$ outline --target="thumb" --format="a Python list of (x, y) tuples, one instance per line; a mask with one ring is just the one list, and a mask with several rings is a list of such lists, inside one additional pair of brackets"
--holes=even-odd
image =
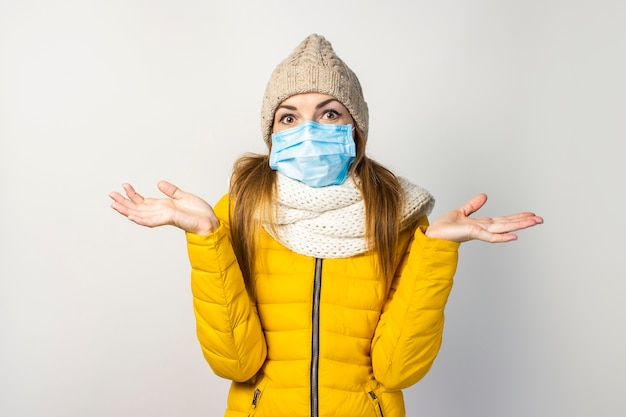
[(181, 198), (182, 190), (181, 190), (176, 186), (166, 181), (162, 180), (157, 185), (158, 189), (167, 196), (173, 199), (177, 199)]
[(465, 216), (468, 217), (477, 211), (486, 203), (487, 199), (487, 194), (478, 194), (470, 199), (461, 209)]

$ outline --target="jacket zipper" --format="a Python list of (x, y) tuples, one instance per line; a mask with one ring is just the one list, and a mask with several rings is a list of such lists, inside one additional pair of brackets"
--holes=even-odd
[(375, 391), (369, 391), (368, 394), (370, 397), (378, 414), (376, 415), (379, 417), (384, 417), (382, 407), (378, 398), (374, 392)]
[(252, 417), (256, 413), (256, 409), (258, 404), (258, 401), (262, 392), (260, 388), (256, 388), (255, 393), (254, 391), (251, 409), (249, 413), (248, 412), (248, 417)]
[(321, 288), (322, 268), (322, 259), (316, 258), (313, 290), (312, 311), (312, 354), (311, 361), (310, 384), (310, 395), (311, 417), (318, 417), (319, 413), (318, 394), (318, 380), (319, 358), (319, 316)]

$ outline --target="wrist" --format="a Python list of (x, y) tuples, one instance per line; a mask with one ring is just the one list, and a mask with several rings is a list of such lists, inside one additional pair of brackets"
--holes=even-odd
[(218, 229), (219, 225), (219, 220), (215, 220), (217, 221), (213, 222), (209, 225), (202, 227), (198, 228), (197, 230), (192, 232), (198, 235), (205, 236), (213, 233)]
[(218, 218), (214, 216), (214, 218), (205, 220), (207, 221), (196, 225), (188, 230), (187, 231), (196, 235), (205, 236), (214, 233), (219, 228), (220, 222)]

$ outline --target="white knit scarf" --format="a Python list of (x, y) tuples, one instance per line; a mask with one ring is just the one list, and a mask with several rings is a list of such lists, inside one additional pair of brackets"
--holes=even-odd
[[(345, 258), (368, 251), (368, 245), (365, 233), (365, 208), (361, 193), (350, 176), (342, 185), (313, 188), (285, 176), (277, 172), (277, 205), (274, 230), (265, 223), (264, 227), (272, 237), (291, 250), (302, 255), (320, 258)], [(429, 215), (434, 205), (434, 200), (429, 192), (403, 178), (397, 177), (403, 190), (402, 197), (402, 223), (406, 224), (422, 215)]]

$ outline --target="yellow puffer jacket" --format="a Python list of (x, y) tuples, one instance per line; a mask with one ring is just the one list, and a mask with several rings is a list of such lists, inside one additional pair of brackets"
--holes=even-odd
[(428, 372), (440, 348), (446, 304), (457, 262), (458, 243), (426, 238), (423, 233), (428, 221), (423, 216), (416, 231), (401, 237), (401, 248), (405, 254), (397, 268), (395, 279), (389, 284), (374, 273), (376, 257), (370, 253), (342, 259), (317, 259), (293, 253), (263, 232), (257, 252), (255, 279), (256, 303), (249, 298), (231, 245), (228, 221), (228, 201), (226, 196), (214, 207), (221, 224), (217, 231), (207, 236), (187, 234), (188, 250), (192, 268), (192, 288), (198, 336), (204, 355), (215, 374), (233, 381), (227, 403), (226, 417), (365, 417), (370, 416), (398, 417), (406, 415), (401, 390), (415, 383)]

